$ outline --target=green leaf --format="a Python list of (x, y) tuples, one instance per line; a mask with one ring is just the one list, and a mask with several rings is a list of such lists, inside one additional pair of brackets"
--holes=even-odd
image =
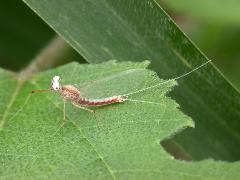
[[(240, 83), (239, 79), (240, 75), (239, 69), (240, 65), (240, 61), (237, 59), (240, 59), (240, 54), (239, 50), (240, 44), (240, 37), (239, 35), (240, 31), (240, 27), (238, 26), (221, 25), (212, 23), (211, 24), (207, 23), (200, 23), (194, 27), (186, 26), (185, 30), (186, 32), (202, 50), (204, 52), (212, 59), (214, 60), (214, 63), (233, 84), (240, 90)], [(182, 27), (184, 28), (184, 24)]]
[(173, 10), (179, 12), (180, 12), (188, 16), (192, 16), (200, 19), (203, 21), (216, 24), (233, 24), (238, 25), (240, 20), (240, 14), (239, 10), (240, 2), (235, 0), (222, 1), (220, 2), (216, 0), (210, 0), (212, 1), (204, 0), (199, 0), (195, 1), (183, 0), (181, 2), (177, 0), (158, 0), (158, 1), (163, 3), (165, 6), (169, 7)]
[[(8, 72), (1, 70), (0, 75), (1, 79), (0, 90), (3, 95), (1, 102), (2, 120), (1, 118), (0, 147), (1, 177), (5, 179), (77, 179), (122, 179), (175, 179), (176, 175), (180, 179), (192, 178), (199, 179), (209, 179), (218, 177), (229, 179), (239, 176), (239, 164), (217, 163), (210, 160), (197, 163), (191, 163), (175, 160), (159, 145), (159, 141), (170, 136), (186, 127), (192, 127), (194, 122), (180, 111), (177, 104), (165, 95), (176, 83), (175, 81), (166, 81), (158, 79), (154, 72), (145, 69), (148, 63), (121, 63), (109, 62), (96, 65), (79, 65), (74, 63), (36, 75), (25, 82), (18, 81)], [(87, 83), (90, 90), (92, 85), (96, 90), (88, 93), (94, 96), (107, 96), (109, 92), (127, 93), (153, 85), (157, 83), (165, 82), (165, 84), (156, 88), (130, 96), (130, 98), (160, 103), (155, 104), (126, 101), (118, 104), (95, 108), (96, 113), (90, 113), (74, 107), (68, 102), (67, 107), (67, 122), (62, 127), (63, 119), (63, 102), (57, 93), (36, 93), (29, 97), (29, 92), (33, 89), (39, 89), (48, 88), (53, 75), (61, 75), (63, 84), (79, 83), (83, 85)], [(108, 84), (106, 79), (112, 80)]]
[[(131, 60), (138, 61), (145, 59), (150, 59), (151, 63), (150, 68), (154, 69), (161, 78), (172, 78), (187, 72), (207, 60), (207, 59), (178, 28), (154, 0), (116, 0), (94, 1), (85, 1), (73, 0), (67, 3), (63, 0), (40, 1), (24, 0), (27, 4), (70, 44), (89, 62), (93, 63), (105, 61), (109, 59), (117, 59), (121, 61)], [(239, 94), (233, 86), (226, 81), (222, 74), (212, 65), (204, 68), (179, 81), (179, 85), (171, 95), (180, 105), (182, 110), (195, 120), (196, 129), (188, 129), (172, 138), (169, 142), (184, 154), (194, 160), (201, 160), (211, 157), (218, 160), (235, 161), (240, 159), (240, 125), (239, 120), (240, 98)]]

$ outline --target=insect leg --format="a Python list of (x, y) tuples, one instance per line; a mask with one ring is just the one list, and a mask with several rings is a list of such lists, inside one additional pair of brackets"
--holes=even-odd
[(92, 113), (96, 112), (94, 110), (81, 106), (73, 102), (71, 103), (76, 107), (87, 111)]
[(66, 101), (64, 99), (64, 104), (63, 115), (64, 117), (63, 118), (65, 122), (66, 119)]

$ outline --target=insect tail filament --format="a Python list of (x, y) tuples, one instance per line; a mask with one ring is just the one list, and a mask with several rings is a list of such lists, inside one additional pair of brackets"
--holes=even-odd
[(160, 103), (154, 102), (142, 100), (130, 99), (125, 99), (125, 101), (136, 102), (144, 103), (158, 105), (163, 105)]
[(123, 97), (128, 97), (130, 95), (136, 94), (150, 89), (160, 86), (164, 84), (166, 84), (172, 81), (174, 81), (184, 77), (190, 74), (199, 69), (207, 64), (211, 62), (211, 60), (210, 60), (206, 62), (197, 67), (186, 73), (175, 78), (167, 80), (163, 82), (156, 84), (152, 86), (150, 86), (146, 88), (141, 89), (133, 92), (121, 95)]

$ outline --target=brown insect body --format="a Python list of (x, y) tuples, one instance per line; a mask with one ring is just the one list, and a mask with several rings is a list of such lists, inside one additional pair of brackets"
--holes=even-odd
[(77, 102), (77, 101), (80, 97), (80, 91), (78, 89), (71, 85), (65, 85), (61, 87), (58, 92), (59, 92), (60, 96), (61, 95), (64, 100), (68, 100), (70, 101)]
[(100, 99), (90, 99), (83, 97), (80, 95), (80, 91), (75, 87), (71, 85), (65, 85), (61, 87), (60, 87), (59, 91), (58, 91), (60, 95), (61, 95), (64, 100), (68, 100), (77, 104), (87, 106), (101, 106), (116, 103), (125, 101), (123, 100), (125, 99), (121, 96), (114, 96), (106, 98)]

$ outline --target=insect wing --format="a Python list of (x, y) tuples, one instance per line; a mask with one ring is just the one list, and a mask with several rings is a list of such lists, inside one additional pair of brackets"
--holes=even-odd
[(150, 72), (143, 69), (131, 69), (124, 71), (120, 72), (109, 75), (101, 76), (103, 77), (94, 80), (83, 83), (81, 86), (76, 86), (80, 89), (81, 96), (88, 98), (95, 99), (103, 98), (120, 95), (127, 94), (127, 93), (135, 91), (142, 88), (147, 84), (149, 77), (149, 75), (153, 75)]

